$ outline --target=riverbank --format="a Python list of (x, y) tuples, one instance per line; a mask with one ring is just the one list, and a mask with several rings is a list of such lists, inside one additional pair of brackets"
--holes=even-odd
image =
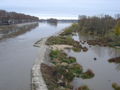
[[(86, 79), (86, 78), (90, 78), (94, 77), (94, 73), (90, 70), (88, 70), (85, 72), (83, 72), (83, 69), (81, 65), (77, 64), (76, 59), (73, 57), (68, 57), (66, 53), (60, 50), (64, 50), (66, 48), (72, 48), (72, 47), (68, 45), (46, 46), (45, 43), (47, 38), (44, 38), (39, 41), (41, 42), (37, 42), (34, 46), (40, 47), (42, 49), (41, 52), (40, 59), (36, 61), (36, 62), (32, 69), (32, 90), (73, 90), (73, 86), (72, 86), (71, 82), (74, 78), (75, 77), (80, 77)], [(85, 88), (84, 90), (89, 90), (87, 86), (82, 86), (77, 90), (82, 90), (80, 89)], [(56, 59), (57, 58), (58, 58), (58, 61), (55, 61), (55, 59)], [(58, 56), (56, 56), (55, 52), (56, 54), (57, 52)], [(63, 61), (62, 60), (62, 59), (67, 59)], [(53, 58), (51, 57), (57, 57)]]
[(40, 42), (35, 44), (34, 46), (39, 46), (41, 49), (41, 53), (39, 59), (36, 60), (35, 63), (32, 68), (32, 90), (48, 90), (46, 85), (42, 76), (41, 69), (41, 64), (45, 62), (45, 54), (47, 51), (47, 45), (46, 47), (45, 43), (47, 39), (48, 38), (44, 38), (40, 40)]
[[(44, 88), (44, 86), (48, 88), (48, 90), (73, 90), (73, 87), (72, 82), (75, 77), (79, 77), (85, 79), (89, 79), (94, 77), (94, 73), (89, 68), (88, 70), (84, 72), (82, 66), (76, 62), (76, 58), (74, 57), (69, 56), (63, 51), (67, 48), (68, 49), (72, 49), (76, 51), (82, 50), (86, 52), (87, 50), (87, 48), (86, 47), (82, 47), (79, 43), (68, 36), (60, 35), (65, 32), (67, 32), (65, 31), (69, 29), (68, 28), (66, 29), (60, 33), (56, 35), (50, 37), (46, 40), (42, 39), (37, 42), (36, 42), (34, 46), (38, 47), (43, 48), (45, 49), (46, 47), (41, 47), (43, 46), (47, 46), (47, 50), (46, 49), (47, 54), (47, 56), (46, 57), (45, 52), (41, 52), (45, 54), (41, 57), (45, 57), (47, 59), (40, 58), (40, 60), (38, 60), (38, 67), (33, 67), (32, 80), (32, 86), (33, 86), (32, 90), (41, 90), (39, 89)], [(82, 90), (83, 89), (85, 90), (89, 90), (88, 86), (84, 85), (83, 85), (79, 87), (78, 90)], [(41, 78), (42, 81), (39, 81), (40, 77)], [(33, 78), (38, 78), (38, 80), (37, 80)], [(37, 75), (34, 74), (37, 73)], [(42, 77), (41, 75), (42, 72)], [(46, 83), (41, 83), (44, 82)], [(44, 81), (43, 79), (44, 77)], [(59, 42), (56, 42), (57, 41)]]
[[(44, 69), (46, 68), (49, 69), (47, 68), (49, 64), (50, 64), (49, 59), (50, 61), (49, 52), (50, 54), (50, 49), (54, 47), (55, 49), (55, 46), (51, 47), (49, 47), (49, 46), (45, 44), (47, 40), (49, 37), (45, 37), (47, 38), (42, 38), (34, 44), (35, 47), (39, 47), (41, 50), (40, 56), (39, 59), (36, 60), (32, 68), (32, 90), (48, 90), (47, 86), (45, 82), (45, 78), (44, 80), (42, 73), (43, 75), (43, 68)], [(64, 32), (64, 28), (63, 30), (54, 34), (53, 36), (57, 36), (61, 33)], [(44, 71), (48, 71), (46, 70), (44, 70)], [(47, 74), (48, 76), (48, 73)]]
[[(37, 58), (39, 57), (39, 50), (38, 48), (33, 46), (34, 43), (44, 37), (48, 37), (52, 35), (57, 32), (58, 32), (64, 28), (69, 26), (72, 24), (70, 23), (58, 23), (58, 25), (57, 26), (53, 26), (47, 23), (38, 23), (38, 25), (34, 28), (29, 29), (31, 30), (27, 30), (26, 26), (19, 24), (17, 25), (21, 27), (24, 26), (25, 28), (19, 31), (29, 31), (24, 33), (18, 34), (16, 34), (16, 35), (12, 37), (4, 38), (1, 40), (0, 41), (0, 58), (1, 56), (0, 63), (0, 89), (5, 90), (31, 90), (31, 70), (36, 59)], [(16, 29), (12, 29), (15, 30), (12, 32), (16, 31)], [(15, 51), (13, 52), (11, 54), (11, 51)], [(32, 25), (29, 26), (32, 27)], [(7, 83), (7, 87), (6, 85)], [(11, 29), (10, 30), (11, 32)]]
[[(41, 51), (40, 53), (40, 57), (36, 60), (32, 68), (32, 90), (47, 90), (47, 87), (42, 75), (41, 68), (41, 66), (43, 63), (49, 65), (50, 63), (49, 64), (49, 59), (50, 59), (48, 54), (50, 51), (50, 46), (49, 48), (46, 44), (45, 46), (45, 43), (48, 38), (47, 36), (46, 38), (42, 38), (34, 44), (35, 47), (39, 47)], [(64, 31), (64, 29), (54, 34), (53, 36), (57, 36), (58, 35)]]

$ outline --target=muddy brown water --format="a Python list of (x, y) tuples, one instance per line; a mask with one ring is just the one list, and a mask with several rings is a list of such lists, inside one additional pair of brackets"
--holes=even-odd
[[(10, 25), (9, 29), (6, 25), (7, 30), (5, 31), (0, 31), (0, 38), (2, 38), (2, 40), (0, 40), (0, 90), (31, 90), (31, 71), (32, 65), (33, 65), (35, 60), (38, 56), (39, 55), (38, 52), (40, 52), (38, 48), (34, 47), (33, 46), (34, 43), (41, 38), (46, 37), (52, 35), (57, 32), (58, 32), (64, 28), (69, 26), (72, 24), (70, 23), (58, 23), (57, 26), (45, 23), (38, 23), (37, 25), (31, 24), (33, 25), (32, 27), (30, 23), (28, 24), (19, 24), (16, 26), (11, 27)], [(19, 31), (19, 29), (21, 30), (23, 31)]]
[[(120, 63), (116, 64), (117, 63), (110, 63), (109, 64), (108, 59), (115, 57), (119, 57), (120, 55), (120, 49), (118, 49), (107, 47), (94, 46), (90, 46), (86, 43), (81, 45), (88, 47), (88, 51), (86, 52), (80, 51), (82, 52), (75, 52), (71, 50), (67, 50), (68, 55), (76, 57), (78, 63), (82, 65), (84, 70), (90, 69), (95, 73), (95, 77), (91, 79), (87, 79), (75, 78), (73, 82), (74, 88), (74, 89), (79, 87), (80, 86), (85, 85), (89, 85), (87, 86), (91, 89), (89, 90), (115, 90), (112, 87), (112, 83), (118, 83), (119, 86), (120, 84)], [(86, 36), (79, 33), (79, 34), (76, 35), (78, 36), (73, 36), (74, 40), (81, 41), (87, 40), (90, 39), (94, 39), (94, 37), (91, 37), (86, 35)], [(96, 58), (96, 60), (93, 59)]]

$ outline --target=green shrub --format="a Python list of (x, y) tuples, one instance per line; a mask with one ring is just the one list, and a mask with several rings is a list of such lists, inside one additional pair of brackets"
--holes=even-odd
[(67, 66), (63, 66), (59, 65), (55, 67), (57, 68), (57, 73), (58, 71), (60, 76), (64, 76), (64, 79), (70, 82), (75, 78), (73, 77), (79, 77), (82, 72), (83, 71), (81, 66), (78, 64), (73, 64), (71, 65)]
[(112, 86), (114, 89), (115, 90), (120, 90), (120, 86), (116, 83), (113, 83)]
[(70, 72), (72, 72), (75, 77), (80, 77), (80, 76), (83, 71), (83, 69), (81, 65), (76, 63), (76, 64), (71, 65), (70, 68)]
[(76, 58), (72, 57), (69, 57), (61, 60), (63, 61), (61, 62), (65, 62), (69, 64), (74, 63), (76, 62)]
[(118, 37), (120, 34), (120, 21), (118, 21), (115, 27), (115, 33)]
[(87, 71), (81, 74), (81, 78), (84, 79), (89, 79), (94, 77), (95, 75), (92, 70), (87, 70)]
[(76, 32), (78, 28), (78, 24), (76, 23), (73, 24), (69, 27), (64, 30), (65, 31), (60, 34), (62, 36), (67, 36), (75, 34), (73, 33)]
[(80, 90), (90, 90), (87, 85), (82, 85), (84, 86), (81, 86), (77, 89)]

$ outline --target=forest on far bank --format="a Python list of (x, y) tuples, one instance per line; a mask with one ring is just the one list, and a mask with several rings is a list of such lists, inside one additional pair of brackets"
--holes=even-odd
[(83, 16), (79, 16), (78, 26), (78, 30), (85, 33), (98, 36), (104, 38), (102, 37), (108, 38), (112, 40), (114, 39), (115, 40), (120, 40), (120, 14), (117, 14), (116, 17), (113, 17), (108, 15), (104, 15), (100, 17), (98, 16), (91, 16), (93, 17), (82, 15)]
[(106, 43), (110, 46), (120, 46), (120, 14), (117, 14), (116, 17), (113, 17), (109, 15), (97, 16), (87, 16), (83, 15), (79, 16), (78, 23), (71, 24), (73, 25), (65, 31), (65, 34), (68, 34), (72, 32), (79, 32), (84, 35), (90, 35), (95, 37), (93, 38), (97, 41), (94, 42), (102, 42)]
[(4, 10), (0, 10), (0, 25), (4, 25), (15, 24), (21, 23), (30, 22), (38, 21), (40, 19), (37, 17), (28, 15), (21, 13), (12, 12), (8, 12)]
[(97, 35), (104, 36), (109, 33), (111, 32), (115, 32), (116, 35), (119, 35), (120, 33), (120, 14), (117, 14), (116, 17), (113, 17), (108, 15), (104, 15), (99, 17), (100, 16), (91, 16), (93, 17), (82, 15), (83, 16), (79, 16), (79, 23), (78, 21), (79, 25), (79, 30), (83, 31), (87, 33)]

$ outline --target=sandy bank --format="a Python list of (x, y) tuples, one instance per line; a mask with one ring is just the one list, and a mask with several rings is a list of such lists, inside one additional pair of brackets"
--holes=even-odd
[(57, 50), (55, 49), (59, 50), (63, 50), (67, 48), (72, 48), (74, 46), (66, 45), (52, 45), (49, 47), (53, 50)]

